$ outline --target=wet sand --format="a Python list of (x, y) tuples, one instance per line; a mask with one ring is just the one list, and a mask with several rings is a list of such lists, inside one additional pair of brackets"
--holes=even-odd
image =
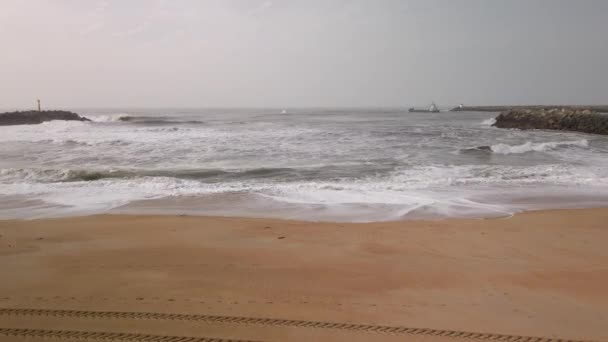
[[(608, 340), (608, 208), (530, 212), (503, 219), (386, 222), (363, 224), (302, 222), (261, 219), (175, 216), (146, 216), (110, 215), (26, 221), (0, 221), (0, 341), (37, 341), (36, 337), (4, 337), (5, 328), (122, 333), (113, 340), (128, 340), (132, 334), (168, 335), (167, 341), (176, 336), (201, 336), (228, 339), (271, 341), (450, 341), (461, 332), (487, 333), (487, 340), (500, 334), (584, 340)], [(105, 316), (105, 311), (136, 312), (141, 314)], [(163, 316), (159, 313), (188, 314), (184, 316)], [(352, 323), (340, 327), (325, 322)], [(5, 309), (44, 309), (41, 312)], [(56, 335), (67, 340), (68, 333)], [(61, 313), (52, 310), (79, 310)]]

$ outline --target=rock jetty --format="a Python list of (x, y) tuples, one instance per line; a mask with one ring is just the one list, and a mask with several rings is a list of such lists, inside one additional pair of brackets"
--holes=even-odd
[(57, 110), (55, 111), (20, 111), (4, 113), (0, 114), (0, 126), (13, 125), (35, 124), (39, 124), (43, 122), (56, 120), (75, 121), (92, 121), (75, 113), (67, 111), (61, 111)]
[(523, 110), (530, 109), (539, 110), (543, 109), (548, 110), (556, 108), (560, 108), (575, 110), (583, 110), (588, 109), (597, 112), (608, 113), (608, 105), (575, 106), (569, 105), (520, 105), (518, 106), (460, 106), (450, 109), (450, 111), (455, 112), (460, 112), (464, 111), (471, 112), (501, 112), (511, 110)]
[(497, 117), (493, 126), (500, 128), (534, 129), (561, 130), (608, 135), (608, 114), (601, 114), (588, 109), (557, 108), (547, 109), (516, 109), (504, 111)]

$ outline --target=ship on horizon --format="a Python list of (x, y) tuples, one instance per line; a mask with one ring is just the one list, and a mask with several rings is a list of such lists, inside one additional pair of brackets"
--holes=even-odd
[(436, 106), (435, 102), (432, 102), (430, 106), (428, 108), (424, 109), (416, 109), (415, 107), (411, 107), (409, 108), (409, 112), (419, 112), (432, 113), (436, 113), (440, 112), (439, 108)]

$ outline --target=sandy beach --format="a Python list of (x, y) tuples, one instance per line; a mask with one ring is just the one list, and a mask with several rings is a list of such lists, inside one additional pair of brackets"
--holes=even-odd
[(0, 88), (0, 342), (398, 342), (496, 341), (519, 342), (608, 342), (608, 39), (608, 1), (455, 1), (451, 0), (311, 1), (238, 0), (226, 1), (0, 0), (1, 81)]
[[(502, 219), (415, 221), (360, 224), (303, 222), (260, 219), (174, 216), (131, 216), (109, 215), (71, 218), (0, 222), (0, 333), (10, 334), (7, 329), (23, 329), (0, 338), (4, 341), (37, 341), (35, 334), (44, 334), (51, 330), (116, 333), (115, 340), (128, 340), (146, 335), (184, 336), (263, 341), (403, 341), (447, 341), (464, 332), (476, 332), (481, 339), (505, 335), (585, 340), (608, 340), (608, 228), (608, 208), (530, 212)], [(107, 316), (106, 311), (139, 313)], [(179, 319), (164, 314), (182, 314)]]

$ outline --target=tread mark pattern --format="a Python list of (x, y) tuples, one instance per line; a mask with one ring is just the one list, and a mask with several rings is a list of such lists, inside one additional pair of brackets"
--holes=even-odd
[[(194, 314), (179, 314), (144, 312), (91, 311), (70, 310), (34, 309), (8, 308), (0, 308), (0, 316), (37, 316), (73, 318), (108, 319), (157, 320), (165, 320), (214, 323), (260, 325), (322, 329), (342, 330), (356, 332), (384, 333), (410, 335), (428, 335), (466, 339), (502, 341), (514, 342), (519, 341), (568, 342), (592, 342), (589, 340), (567, 340), (556, 338), (550, 338), (540, 337), (458, 331), (424, 328), (412, 328), (408, 327), (350, 323), (327, 322), (253, 317), (221, 316)], [(203, 339), (193, 341), (213, 341)], [(157, 341), (168, 341), (161, 339)]]
[(141, 334), (133, 333), (118, 333), (106, 332), (84, 331), (54, 330), (30, 329), (22, 329), (0, 328), (0, 336), (26, 338), (47, 338), (68, 340), (91, 341), (106, 341), (127, 342), (131, 341), (152, 342), (171, 342), (175, 341), (192, 342), (254, 342), (241, 340), (201, 337), (174, 336)]

